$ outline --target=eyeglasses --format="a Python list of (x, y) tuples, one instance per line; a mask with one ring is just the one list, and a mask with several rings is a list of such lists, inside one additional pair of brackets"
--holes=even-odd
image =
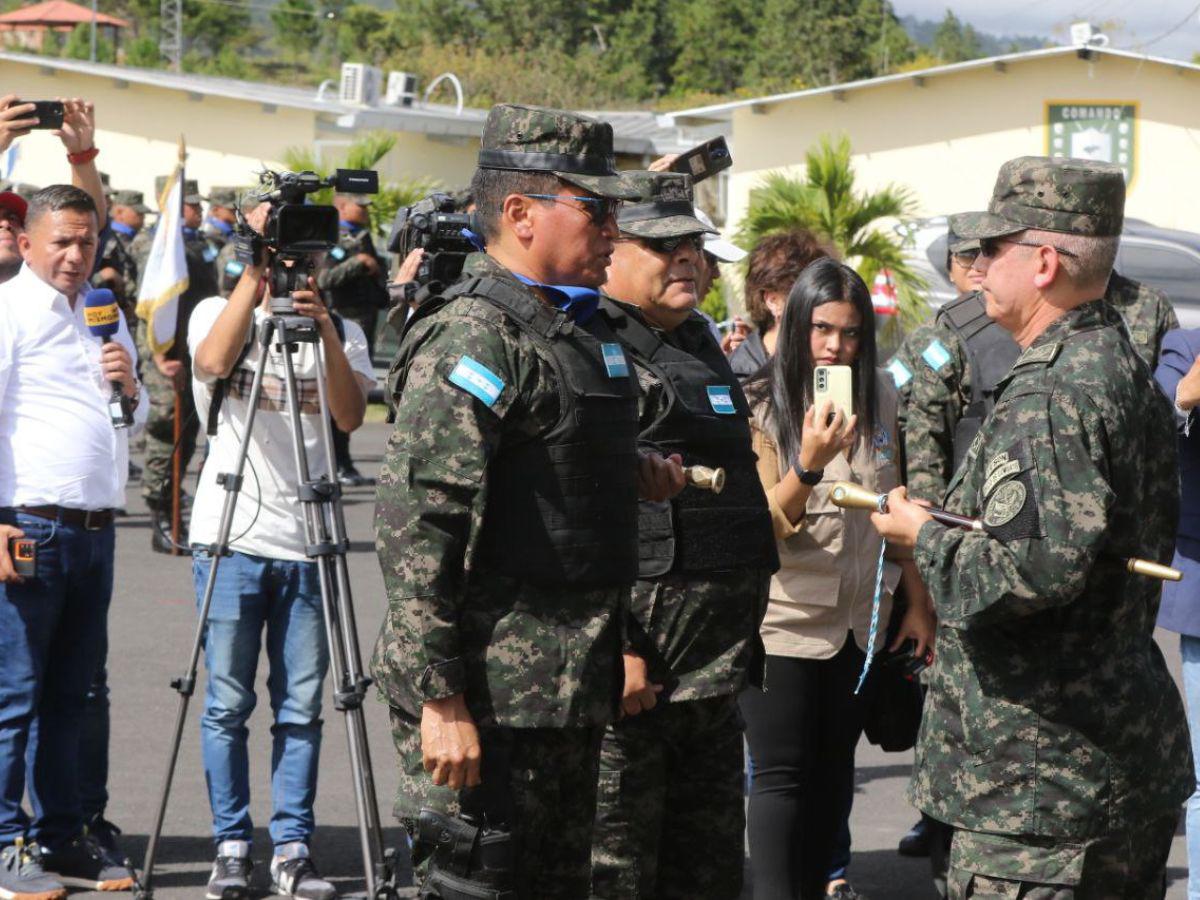
[(980, 249), (975, 249), (964, 251), (951, 253), (954, 261), (964, 268), (971, 268), (980, 254)]
[(999, 244), (1003, 243), (1036, 248), (1046, 246), (1050, 246), (1060, 254), (1070, 257), (1077, 257), (1077, 254), (1056, 245), (1032, 241), (1024, 241), (1001, 237), (996, 238), (985, 238), (980, 240), (980, 246), (979, 255), (988, 258), (994, 258), (999, 252)]
[(528, 193), (523, 195), (530, 198), (556, 202), (577, 201), (584, 204), (583, 208), (575, 207), (586, 213), (593, 224), (599, 227), (604, 225), (611, 217), (615, 217), (616, 213), (620, 206), (621, 201), (613, 198), (602, 198), (573, 195), (557, 195)]
[(641, 243), (653, 252), (666, 255), (674, 253), (680, 246), (687, 245), (697, 251), (703, 251), (704, 237), (702, 233), (658, 238), (652, 238), (632, 236), (624, 236), (617, 241), (637, 241)]

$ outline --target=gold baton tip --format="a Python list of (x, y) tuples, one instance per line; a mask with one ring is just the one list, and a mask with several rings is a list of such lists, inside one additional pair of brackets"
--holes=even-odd
[(689, 483), (700, 489), (709, 490), (716, 494), (721, 493), (725, 485), (726, 474), (724, 468), (714, 468), (698, 465), (684, 467), (684, 473)]
[(834, 505), (844, 508), (851, 508), (868, 509), (874, 511), (879, 509), (880, 495), (860, 485), (843, 481), (834, 482), (830, 490), (830, 500)]
[(1130, 558), (1127, 562), (1127, 570), (1131, 573), (1167, 581), (1180, 582), (1184, 575), (1180, 570), (1144, 559)]

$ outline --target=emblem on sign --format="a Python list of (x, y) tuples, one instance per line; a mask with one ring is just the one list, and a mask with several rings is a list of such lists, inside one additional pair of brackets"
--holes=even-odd
[(1047, 155), (1054, 157), (1069, 157), (1115, 163), (1123, 169), (1127, 185), (1132, 184), (1136, 168), (1136, 138), (1137, 102), (1053, 101), (1046, 104)]

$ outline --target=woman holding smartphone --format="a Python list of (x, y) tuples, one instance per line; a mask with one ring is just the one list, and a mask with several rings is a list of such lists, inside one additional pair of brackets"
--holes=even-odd
[[(746, 690), (740, 700), (755, 771), (749, 809), (750, 852), (756, 900), (858, 896), (843, 875), (831, 879), (831, 854), (852, 798), (855, 748), (863, 728), (861, 704), (854, 692), (865, 662), (882, 545), (864, 510), (842, 510), (829, 500), (833, 481), (851, 481), (882, 493), (898, 485), (897, 401), (890, 377), (877, 372), (873, 309), (867, 287), (857, 272), (828, 257), (808, 264), (792, 287), (783, 310), (775, 353), (765, 373), (747, 386), (759, 471), (770, 505), (782, 565), (772, 582), (762, 634), (767, 654), (765, 691)], [(874, 650), (881, 653), (893, 592), (902, 580), (909, 604), (893, 646), (912, 638), (917, 656), (933, 643), (933, 609), (908, 551), (887, 549), (878, 588), (880, 606)], [(833, 366), (850, 367), (852, 391), (838, 403), (814, 400), (814, 370)], [(821, 380), (826, 386), (839, 383), (836, 369)]]

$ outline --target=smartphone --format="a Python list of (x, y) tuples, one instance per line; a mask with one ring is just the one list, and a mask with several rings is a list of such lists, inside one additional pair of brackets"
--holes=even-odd
[(852, 366), (834, 365), (832, 366), (817, 366), (814, 370), (814, 384), (813, 397), (814, 407), (820, 406), (823, 401), (828, 400), (833, 404), (834, 412), (838, 409), (842, 410), (844, 419), (848, 421), (853, 412), (853, 389)]
[(671, 165), (671, 171), (690, 175), (693, 183), (697, 183), (719, 172), (732, 166), (732, 157), (724, 137), (720, 136), (703, 143), (680, 155)]
[(35, 106), (35, 110), (30, 114), (30, 118), (36, 118), (39, 122), (31, 128), (36, 129), (54, 130), (62, 127), (64, 119), (64, 104), (60, 101), (32, 101), (16, 100), (9, 106), (16, 106), (31, 103)]

